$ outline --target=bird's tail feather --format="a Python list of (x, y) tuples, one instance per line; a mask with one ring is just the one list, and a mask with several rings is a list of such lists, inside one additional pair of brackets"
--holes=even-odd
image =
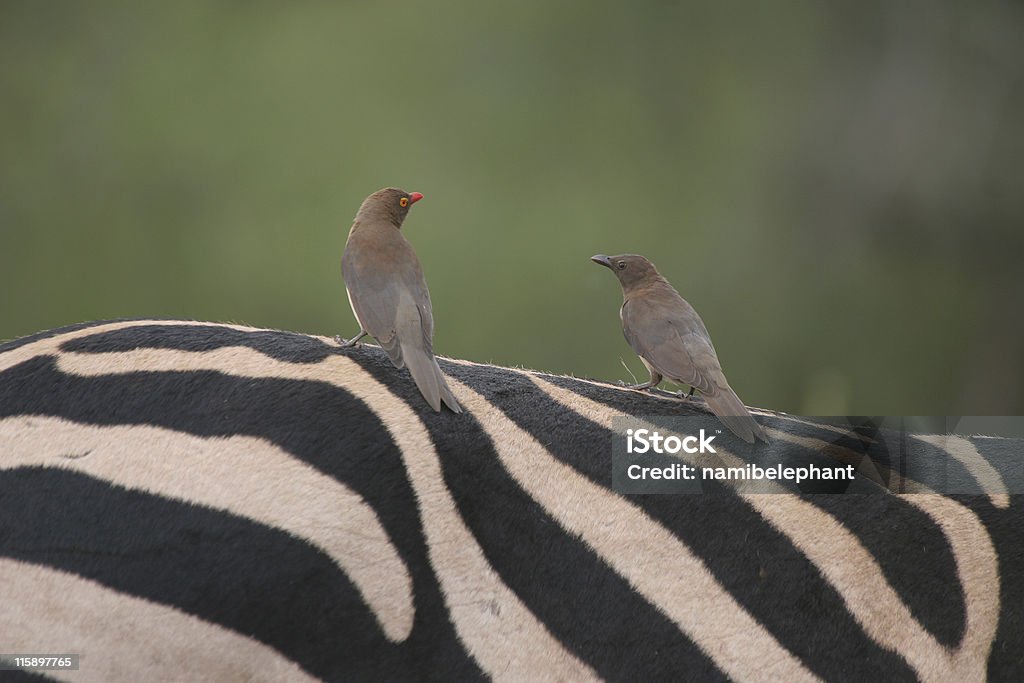
[(414, 347), (410, 345), (403, 345), (402, 349), (404, 361), (421, 393), (435, 411), (440, 411), (442, 401), (455, 413), (462, 413), (461, 408), (447, 384), (433, 354), (423, 349)]
[(731, 388), (725, 387), (722, 391), (713, 396), (704, 396), (706, 403), (711, 410), (722, 422), (729, 429), (737, 436), (748, 443), (754, 443), (756, 438), (768, 444), (769, 439), (761, 427), (749, 412)]

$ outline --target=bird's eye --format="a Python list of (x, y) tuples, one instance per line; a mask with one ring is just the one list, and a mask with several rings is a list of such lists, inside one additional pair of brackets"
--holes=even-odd
[(626, 265), (625, 261), (620, 261), (616, 264), (619, 269), (623, 269), (627, 266)]
[(406, 197), (401, 197), (399, 201), (400, 206), (404, 208), (405, 207), (407, 207), (409, 203), (409, 199)]

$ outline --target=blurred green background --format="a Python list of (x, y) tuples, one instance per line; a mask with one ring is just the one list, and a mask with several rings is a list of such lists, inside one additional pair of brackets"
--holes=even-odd
[(985, 2), (833, 3), (413, 2), (279, 3), (48, 3), (7, 1), (0, 8), (0, 339), (89, 319), (149, 316), (236, 322), (322, 334), (356, 332), (339, 273), (340, 255), (352, 217), (364, 196), (387, 184), (425, 193), (404, 227), (423, 263), (434, 300), (437, 351), (443, 355), (613, 380), (643, 377), (643, 368), (623, 339), (618, 319), (619, 287), (610, 273), (587, 260), (595, 253), (645, 253), (703, 315), (734, 388), (750, 404), (806, 414), (1024, 414), (1024, 11), (1019, 4)]

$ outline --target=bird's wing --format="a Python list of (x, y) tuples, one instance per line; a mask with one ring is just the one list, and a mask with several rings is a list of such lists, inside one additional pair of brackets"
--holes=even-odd
[(414, 343), (431, 355), (434, 324), (432, 314), (432, 305), (430, 295), (420, 262), (407, 241), (403, 244), (408, 248), (406, 262), (408, 267), (401, 269), (402, 275), (403, 295), (399, 303), (399, 317), (407, 316), (408, 324), (399, 327), (399, 335), (403, 343)]
[(430, 296), (425, 279), (421, 269), (417, 268), (416, 272), (417, 276), (409, 285), (416, 303), (421, 323), (421, 332), (423, 336), (426, 350), (430, 350), (432, 346), (432, 340), (434, 328), (434, 324), (432, 314), (432, 305)]
[(350, 251), (346, 249), (342, 265), (345, 283), (352, 308), (362, 328), (374, 336), (396, 364), (401, 368), (402, 354), (399, 342), (414, 343), (431, 353), (433, 328), (432, 309), (429, 294), (419, 261), (409, 245), (404, 241), (392, 243), (386, 255), (359, 259), (352, 257)]
[(394, 328), (397, 337), (403, 345), (412, 345), (432, 355), (432, 337), (433, 323), (429, 297), (424, 287), (421, 292), (415, 287), (403, 286), (399, 293), (395, 317)]
[(697, 329), (690, 329), (641, 300), (632, 300), (625, 303), (622, 308), (623, 329), (627, 340), (636, 353), (646, 359), (659, 373), (672, 380), (695, 388), (708, 397), (716, 395), (721, 387), (727, 386), (713, 347), (707, 338)]
[(382, 269), (366, 266), (362, 261), (352, 257), (350, 251), (346, 250), (342, 262), (343, 275), (350, 302), (357, 319), (363, 329), (382, 342), (395, 334), (395, 320), (402, 283), (394, 278), (393, 274)]

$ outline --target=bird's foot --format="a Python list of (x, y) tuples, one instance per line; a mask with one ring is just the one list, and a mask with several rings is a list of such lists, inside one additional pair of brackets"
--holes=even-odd
[(631, 384), (627, 384), (620, 380), (618, 383), (619, 386), (629, 389), (641, 391), (648, 391), (652, 389), (654, 385), (650, 383)]
[(345, 340), (341, 335), (336, 335), (333, 339), (343, 348), (349, 348), (358, 347), (362, 338), (367, 335), (365, 332), (349, 340)]

